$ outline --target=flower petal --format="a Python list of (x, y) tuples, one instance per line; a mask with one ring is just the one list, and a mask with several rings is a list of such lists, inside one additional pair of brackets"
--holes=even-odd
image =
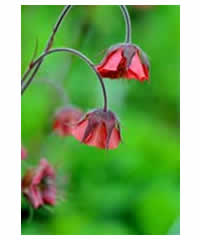
[(127, 79), (131, 79), (133, 78), (137, 79), (141, 81), (148, 80), (148, 69), (144, 69), (144, 65), (143, 65), (139, 56), (139, 55), (138, 51), (137, 51), (134, 56), (130, 65), (127, 72), (126, 73), (124, 77), (129, 78)]
[(38, 168), (35, 171), (35, 175), (32, 180), (32, 184), (35, 185), (39, 184), (42, 180), (43, 179), (48, 176), (48, 177), (55, 178), (55, 174), (54, 170), (45, 158), (44, 158), (40, 160), (40, 164)]
[(82, 141), (83, 138), (87, 127), (88, 126), (88, 122), (90, 121), (87, 120), (85, 120), (83, 121), (77, 125), (77, 126), (73, 128), (72, 133), (72, 134), (77, 140)]
[(121, 138), (120, 133), (118, 129), (114, 128), (112, 131), (112, 132), (109, 142), (109, 149), (113, 149), (117, 148), (121, 141)]
[(42, 195), (43, 200), (46, 204), (55, 205), (56, 199), (56, 187), (53, 185), (51, 185), (47, 187), (43, 190)]
[(93, 146), (104, 149), (106, 145), (106, 129), (104, 124), (102, 123), (100, 123), (94, 130), (92, 134), (91, 135), (91, 136), (87, 142), (84, 143), (88, 144), (86, 145)]
[(97, 66), (97, 68), (100, 72), (103, 71), (117, 71), (119, 65), (123, 57), (122, 56), (122, 49), (120, 48), (116, 50), (107, 55), (101, 64)]
[(31, 186), (28, 191), (26, 194), (25, 192), (25, 194), (29, 200), (31, 204), (32, 204), (34, 208), (38, 208), (40, 206), (44, 204), (44, 202), (43, 202), (41, 193), (37, 188), (36, 186)]

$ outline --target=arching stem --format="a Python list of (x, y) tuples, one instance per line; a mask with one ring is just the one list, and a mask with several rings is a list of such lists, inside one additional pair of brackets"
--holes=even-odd
[[(50, 50), (45, 53), (44, 53), (39, 57), (32, 63), (32, 67), (35, 67), (33, 66), (37, 65), (36, 70), (38, 66), (37, 64), (47, 56), (54, 53), (59, 52), (66, 52), (71, 53), (79, 57), (87, 63), (90, 67), (96, 74), (102, 88), (103, 95), (104, 99), (104, 110), (106, 113), (107, 109), (107, 96), (105, 86), (102, 78), (96, 69), (95, 66), (91, 60), (82, 53), (74, 49), (68, 48), (55, 48), (57, 49)], [(21, 93), (22, 95), (24, 92), (31, 83), (33, 79), (34, 78), (30, 78), (29, 81), (26, 82), (22, 88)], [(33, 75), (35, 72), (34, 70), (34, 72)]]
[(127, 43), (131, 43), (132, 41), (131, 36), (132, 38), (132, 34), (131, 23), (130, 16), (128, 12), (127, 7), (124, 5), (120, 5), (120, 8), (122, 12), (125, 22), (126, 26), (126, 30), (125, 41)]
[[(62, 21), (67, 13), (69, 12), (72, 7), (71, 5), (66, 5), (60, 15), (54, 27), (51, 35), (50, 36), (45, 49), (44, 52), (45, 53), (50, 49), (53, 43), (54, 38)], [(131, 23), (129, 14), (127, 9), (125, 5), (120, 5), (120, 8), (124, 18), (126, 27), (125, 42), (127, 43), (131, 43), (131, 31), (132, 33), (131, 27)], [(22, 78), (21, 85), (25, 84), (24, 83), (24, 82), (30, 73), (33, 68), (32, 63), (29, 66), (29, 67), (24, 74)], [(36, 74), (38, 72), (39, 68), (42, 63), (42, 58), (41, 60), (36, 67), (29, 80), (27, 81), (32, 81), (32, 79)]]

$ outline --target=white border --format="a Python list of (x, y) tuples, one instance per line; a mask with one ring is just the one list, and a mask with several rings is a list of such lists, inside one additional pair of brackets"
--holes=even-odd
[(8, 235), (12, 239), (16, 239), (17, 236), (20, 236), (21, 229), (20, 225), (21, 215), (20, 211), (21, 197), (20, 189), (21, 183), (21, 158), (20, 154), (21, 146), (21, 107), (20, 100), (21, 98), (20, 94), (21, 62), (21, 38), (20, 34), (21, 30), (21, 13), (19, 4), (10, 4), (8, 1), (1, 4), (0, 25), (1, 30), (0, 37), (0, 49), (1, 53), (0, 62), (0, 76), (1, 80), (0, 95), (0, 141), (0, 160), (1, 164), (0, 173), (0, 191), (1, 189), (0, 198), (0, 239), (6, 239)]
[(178, 240), (182, 239), (181, 236), (175, 235), (53, 235), (55, 236), (49, 235), (33, 235), (27, 236), (29, 235), (25, 236), (21, 236), (20, 239), (25, 240), (37, 240), (35, 239), (44, 240), (62, 240), (71, 239), (75, 240), (79, 239), (84, 240), (95, 240), (93, 239), (102, 240), (122, 240), (127, 239), (127, 240), (131, 239), (138, 240), (136, 239), (143, 240)]
[(68, 4), (75, 5), (118, 5), (122, 4), (131, 5), (179, 5), (185, 0), (132, 0), (124, 1), (118, 0), (112, 1), (114, 0), (75, 0), (71, 1), (61, 0), (21, 0), (20, 3), (22, 5), (64, 5)]
[[(199, 127), (200, 123), (199, 110), (200, 96), (199, 59), (199, 48), (200, 40), (198, 32), (199, 23), (199, 9), (197, 4), (191, 1), (179, 0), (155, 0), (149, 1), (145, 0), (129, 1), (92, 1), (34, 0), (16, 0), (15, 3), (7, 1), (1, 3), (1, 39), (1, 55), (0, 59), (1, 73), (1, 99), (0, 103), (1, 115), (0, 121), (1, 135), (1, 165), (0, 184), (1, 194), (0, 213), (1, 239), (28, 239), (30, 240), (43, 239), (53, 240), (58, 239), (110, 239), (150, 239), (154, 240), (159, 239), (177, 239), (194, 240), (199, 239), (199, 218), (200, 214), (199, 207), (200, 203), (199, 186), (200, 179), (199, 178), (199, 163), (200, 159), (199, 148), (200, 143), (199, 138)], [(181, 5), (181, 108), (181, 236), (136, 236), (138, 235), (130, 236), (80, 236), (64, 236), (60, 235), (50, 236), (39, 235), (21, 236), (20, 215), (20, 211), (21, 195), (19, 190), (20, 182), (20, 167), (21, 162), (20, 155), (20, 140), (21, 136), (20, 121), (20, 69), (21, 68), (19, 59), (21, 58), (20, 45), (20, 32), (21, 24), (20, 5), (63, 5), (67, 4), (80, 5), (87, 5), (91, 4), (100, 5), (114, 5), (113, 4), (141, 5), (145, 4), (156, 5)]]
[[(162, 238), (165, 239), (174, 239), (172, 240), (180, 239), (180, 236), (178, 235), (175, 236), (171, 235), (159, 235), (155, 236), (155, 235), (150, 236), (140, 235), (122, 235), (124, 236), (116, 235), (102, 235), (104, 236), (96, 235), (69, 235), (57, 235), (59, 236), (39, 235), (41, 236), (36, 236), (40, 238), (40, 239), (49, 240), (54, 240), (56, 236), (56, 239), (64, 239), (68, 238), (73, 239), (85, 239), (89, 240), (89, 239), (93, 240), (94, 238), (97, 239), (110, 239), (108, 240), (115, 238), (116, 240), (120, 239), (120, 240), (125, 238), (128, 239), (133, 239), (131, 238), (138, 239), (154, 239), (154, 240)], [(115, 4), (113, 4), (113, 1), (92, 1), (92, 4), (95, 5), (116, 5), (121, 3), (123, 1), (115, 1)], [(22, 236), (22, 239), (35, 239), (35, 235), (31, 236)], [(60, 1), (56, 2), (56, 5), (60, 5), (66, 4), (66, 1)], [(73, 1), (73, 5), (81, 5), (80, 1)], [(55, 2), (56, 1), (48, 1), (48, 5), (53, 4), (54, 6)], [(91, 1), (85, 1), (81, 1), (84, 2), (84, 5), (89, 5), (89, 2), (91, 3)], [(134, 5), (136, 2), (140, 3), (137, 5), (142, 5), (140, 1), (134, 1)], [(169, 1), (174, 4), (172, 5), (178, 5), (173, 1)], [(41, 5), (44, 1), (39, 1)], [(148, 1), (142, 1), (145, 5), (145, 2), (150, 2)], [(36, 4), (37, 1), (34, 1), (33, 4)], [(155, 2), (153, 5), (157, 5)], [(162, 4), (164, 4), (165, 5), (166, 4), (162, 2)], [(159, 1), (154, 1), (157, 2), (161, 2)], [(131, 4), (133, 4), (132, 1)]]

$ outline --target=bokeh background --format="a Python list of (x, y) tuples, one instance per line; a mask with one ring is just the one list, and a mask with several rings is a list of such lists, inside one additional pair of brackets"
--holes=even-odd
[[(58, 136), (52, 132), (52, 120), (57, 109), (62, 106), (67, 106), (66, 98), (68, 103), (81, 108), (85, 111), (102, 106), (102, 94), (100, 86), (95, 75), (85, 63), (78, 58), (65, 53), (59, 53), (49, 56), (42, 65), (33, 83), (24, 94), (21, 101), (22, 106), (21, 116), (22, 144), (28, 149), (28, 158), (22, 162), (22, 176), (28, 167), (37, 165), (41, 157), (45, 157), (56, 167), (59, 176), (66, 177), (66, 183), (59, 183), (59, 199), (55, 208), (44, 208), (33, 212), (22, 196), (22, 234), (29, 235), (71, 235), (96, 234), (100, 235), (151, 234), (179, 234), (180, 196), (180, 57), (180, 6), (128, 6), (132, 22), (132, 36), (133, 42), (139, 45), (148, 55), (151, 63), (151, 78), (150, 82), (141, 83), (134, 80), (113, 80), (105, 79), (110, 109), (118, 115), (121, 123), (123, 142), (116, 150), (106, 151), (81, 144), (72, 137), (64, 138)], [(118, 6), (74, 6), (69, 14), (65, 19), (55, 39), (53, 47), (69, 47), (78, 49), (92, 59), (96, 64), (103, 58), (103, 51), (112, 45), (123, 41), (125, 36), (124, 21)], [(21, 61), (22, 73), (25, 71), (32, 58), (36, 43), (38, 42), (38, 56), (43, 51), (54, 24), (64, 6), (22, 6), (21, 11)]]

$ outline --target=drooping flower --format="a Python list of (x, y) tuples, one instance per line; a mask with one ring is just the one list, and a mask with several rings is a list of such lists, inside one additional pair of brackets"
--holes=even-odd
[(55, 205), (56, 201), (56, 190), (55, 177), (56, 179), (55, 171), (51, 165), (49, 164), (47, 160), (43, 158), (43, 159), (40, 160), (40, 163), (38, 167), (33, 169), (29, 169), (25, 175), (22, 180), (22, 191), (34, 208), (36, 209), (41, 206), (45, 204), (50, 205)]
[(21, 147), (21, 160), (24, 160), (27, 156), (27, 151), (22, 145)]
[(65, 107), (61, 109), (56, 113), (53, 124), (53, 128), (58, 135), (63, 136), (70, 136), (75, 123), (76, 123), (80, 120), (83, 115), (83, 114), (80, 109), (76, 108), (69, 107)]
[(98, 148), (107, 149), (113, 149), (117, 148), (121, 141), (120, 126), (115, 114), (110, 111), (106, 112), (101, 109), (97, 109), (95, 110), (90, 112), (85, 115), (77, 124), (74, 128), (73, 127), (72, 133), (75, 138), (81, 142), (90, 146), (94, 146)]
[(132, 79), (136, 79), (142, 82), (149, 79), (149, 63), (148, 59), (146, 55), (139, 47), (134, 44), (122, 43), (124, 44), (119, 44), (109, 49), (107, 53), (104, 58), (100, 64), (96, 66), (97, 71), (99, 72), (102, 77), (107, 78), (115, 79), (120, 78)]

